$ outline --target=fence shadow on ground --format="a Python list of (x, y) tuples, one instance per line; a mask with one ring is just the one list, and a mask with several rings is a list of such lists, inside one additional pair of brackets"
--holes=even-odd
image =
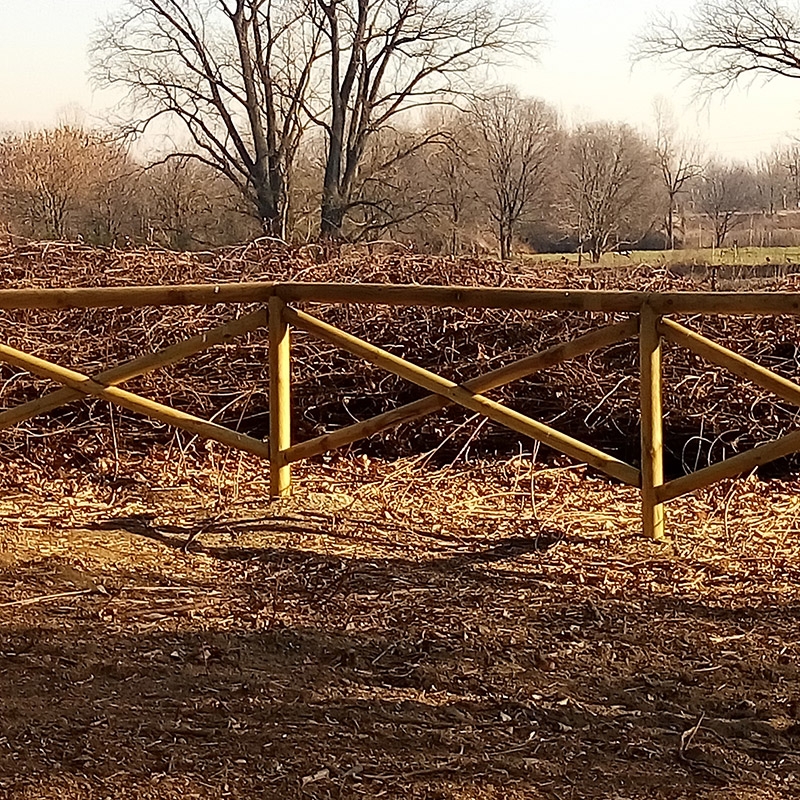
[[(800, 696), (800, 678), (792, 649), (800, 613), (797, 605), (727, 608), (715, 602), (645, 593), (635, 598), (612, 597), (578, 565), (555, 586), (552, 571), (543, 568), (563, 534), (543, 530), (540, 538), (509, 537), (474, 552), (409, 556), (333, 555), (280, 546), (211, 545), (213, 525), (155, 526), (144, 517), (100, 522), (98, 531), (121, 528), (176, 550), (213, 557), (225, 570), (224, 580), (199, 576), (190, 587), (216, 597), (213, 614), (185, 601), (163, 604), (116, 588), (34, 609), (0, 627), (0, 791), (11, 797), (174, 797), (444, 797), (779, 797), (798, 792), (800, 730), (788, 701)], [(250, 534), (261, 524), (273, 532), (309, 531), (296, 517), (242, 521)], [(174, 582), (166, 571), (140, 574), (141, 585), (166, 586)], [(24, 563), (0, 576), (24, 580)]]

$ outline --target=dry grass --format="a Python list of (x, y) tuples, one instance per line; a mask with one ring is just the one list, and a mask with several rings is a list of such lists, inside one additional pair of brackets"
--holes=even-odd
[[(762, 278), (778, 278), (797, 273), (800, 262), (800, 247), (735, 247), (731, 245), (720, 248), (687, 248), (672, 250), (631, 250), (624, 253), (614, 252), (604, 253), (597, 267), (604, 268), (629, 268), (633, 265), (647, 264), (653, 267), (674, 266), (699, 267), (731, 267), (742, 268), (740, 274), (743, 279), (756, 272)], [(552, 265), (565, 264), (577, 267), (578, 256), (574, 253), (559, 254), (539, 254), (523, 256), (521, 260), (535, 264)], [(582, 264), (591, 267), (590, 257), (583, 255)], [(745, 268), (761, 268), (748, 273)]]
[(389, 465), (364, 458), (331, 461), (302, 472), (294, 498), (270, 505), (261, 464), (210, 447), (203, 462), (176, 462), (160, 450), (102, 482), (76, 472), (56, 481), (23, 469), (6, 477), (0, 515), (0, 796), (15, 800), (121, 798), (619, 798), (782, 798), (800, 795), (800, 737), (798, 485), (747, 479), (674, 503), (669, 513), (674, 542), (662, 545), (639, 538), (636, 491), (609, 485), (568, 466), (537, 467), (530, 456), (433, 470), (418, 457)]

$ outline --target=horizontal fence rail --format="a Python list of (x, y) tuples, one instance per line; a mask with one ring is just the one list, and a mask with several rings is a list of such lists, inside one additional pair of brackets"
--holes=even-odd
[(332, 304), (370, 304), (396, 306), (436, 306), (466, 308), (637, 313), (646, 302), (656, 314), (760, 315), (800, 315), (800, 294), (791, 292), (687, 292), (653, 293), (626, 291), (584, 290), (504, 289), (496, 288), (337, 283), (245, 282), (232, 284), (24, 289), (0, 289), (0, 309), (45, 309), (130, 308), (152, 306), (207, 305), (241, 303), (266, 303), (275, 295), (285, 302), (306, 302)]
[[(769, 391), (790, 404), (800, 407), (800, 386), (676, 322), (666, 315), (800, 315), (800, 293), (757, 293), (588, 291), (327, 283), (264, 282), (239, 284), (0, 290), (0, 309), (73, 309), (226, 304), (258, 305), (257, 309), (199, 335), (90, 376), (0, 343), (0, 360), (62, 386), (37, 399), (0, 412), (0, 429), (8, 428), (82, 397), (93, 396), (192, 433), (270, 460), (271, 495), (283, 497), (291, 491), (291, 464), (360, 440), (456, 404), (578, 460), (641, 490), (643, 533), (656, 539), (665, 536), (664, 503), (800, 450), (800, 430), (665, 484), (663, 462), (662, 344), (666, 340)], [(629, 319), (602, 327), (459, 384), (336, 327), (292, 305), (315, 303), (594, 312), (629, 314)], [(487, 397), (485, 393), (566, 361), (632, 338), (638, 338), (640, 374), (641, 454), (640, 469)], [(269, 337), (270, 439), (257, 439), (119, 388), (120, 384), (262, 328)], [(292, 442), (291, 391), (291, 330), (298, 329), (426, 389), (430, 395), (371, 418), (302, 442)]]

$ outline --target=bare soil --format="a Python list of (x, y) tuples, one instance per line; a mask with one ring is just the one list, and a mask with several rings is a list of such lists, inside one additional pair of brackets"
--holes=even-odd
[(270, 504), (263, 465), (244, 457), (229, 458), (209, 447), (201, 465), (162, 453), (98, 473), (67, 473), (53, 480), (30, 468), (6, 466), (0, 503), (0, 797), (16, 800), (219, 798), (800, 798), (800, 548), (798, 542), (799, 484), (748, 480), (725, 484), (670, 506), (671, 542), (653, 543), (638, 536), (636, 492), (608, 484), (573, 466), (538, 467), (527, 457), (434, 470), (419, 458), (389, 465), (365, 459), (335, 460), (299, 471), (294, 498)]

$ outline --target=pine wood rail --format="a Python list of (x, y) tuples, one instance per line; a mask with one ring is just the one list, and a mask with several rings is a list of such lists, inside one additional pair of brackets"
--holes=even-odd
[[(559, 344), (463, 383), (464, 388), (475, 393), (483, 393), (532, 375), (542, 370), (594, 351), (623, 341), (637, 334), (638, 324), (635, 318), (587, 333), (570, 342)], [(364, 421), (292, 446), (288, 450), (286, 455), (290, 462), (312, 457), (344, 446), (445, 408), (455, 402), (442, 395), (430, 395)]]
[[(102, 372), (93, 379), (98, 383), (107, 386), (113, 386), (200, 353), (216, 344), (223, 343), (267, 325), (267, 310), (261, 309), (252, 313), (154, 353), (147, 354), (129, 362)], [(69, 388), (63, 388), (37, 399), (8, 410), (0, 412), (0, 430), (11, 427), (36, 416), (58, 408), (72, 400), (85, 396), (85, 393)]]
[(657, 315), (682, 314), (734, 315), (741, 314), (772, 315), (800, 315), (800, 294), (791, 292), (760, 293), (754, 292), (689, 292), (649, 293), (630, 291), (568, 290), (334, 283), (265, 282), (244, 283), (68, 288), (0, 289), (0, 309), (32, 309), (128, 308), (150, 306), (207, 305), (242, 303), (268, 303), (270, 297), (277, 296), (287, 303), (304, 302), (331, 304), (371, 304), (395, 306), (443, 306), (465, 308), (584, 311), (637, 313), (646, 302)]
[(590, 446), (457, 384), (323, 322), (303, 312), (287, 308), (284, 313), (287, 320), (297, 327), (416, 384), (505, 426), (597, 468), (609, 475), (629, 484), (638, 485), (640, 481), (639, 470)]
[[(0, 410), (0, 429), (7, 428), (85, 396), (95, 396), (179, 428), (270, 460), (270, 493), (279, 498), (291, 491), (291, 464), (349, 444), (456, 404), (564, 453), (641, 490), (643, 533), (656, 539), (665, 536), (664, 504), (678, 497), (800, 450), (800, 430), (685, 476), (665, 482), (663, 462), (662, 343), (665, 339), (766, 389), (787, 402), (800, 406), (800, 385), (749, 360), (673, 320), (666, 315), (800, 315), (800, 293), (659, 293), (320, 283), (266, 282), (237, 284), (0, 290), (0, 309), (65, 309), (192, 305), (256, 305), (257, 309), (206, 332), (90, 376), (0, 343), (0, 360), (61, 384), (62, 388), (14, 408)], [(558, 343), (459, 385), (292, 306), (298, 304), (361, 304), (616, 313), (630, 315), (627, 320), (606, 325), (570, 341)], [(557, 364), (637, 336), (640, 372), (641, 469), (629, 464), (487, 397), (485, 393)], [(259, 329), (268, 329), (270, 384), (270, 437), (266, 442), (121, 389), (118, 384)], [(432, 395), (304, 442), (292, 442), (291, 328), (304, 331), (427, 389)]]
[(61, 383), (80, 394), (96, 396), (109, 402), (197, 435), (216, 440), (222, 443), (267, 458), (271, 455), (269, 447), (261, 441), (221, 426), (113, 386), (106, 386), (81, 373), (60, 366), (5, 345), (0, 345), (0, 360), (25, 369), (33, 374)]

